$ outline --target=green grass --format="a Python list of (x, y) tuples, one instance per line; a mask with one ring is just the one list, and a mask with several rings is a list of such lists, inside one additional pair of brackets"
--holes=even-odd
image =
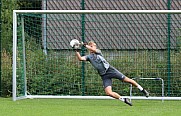
[(118, 100), (92, 100), (70, 99), (33, 99), (19, 100), (14, 102), (9, 98), (0, 98), (0, 116), (180, 116), (181, 112), (181, 101), (164, 101), (163, 104), (161, 100), (158, 101), (154, 100), (132, 100), (133, 104), (133, 106), (131, 107)]

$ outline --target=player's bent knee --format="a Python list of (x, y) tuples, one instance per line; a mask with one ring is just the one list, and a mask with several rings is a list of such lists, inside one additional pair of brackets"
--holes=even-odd
[(111, 96), (112, 96), (111, 92), (106, 92), (106, 95)]
[(105, 88), (105, 91), (106, 95), (110, 95), (108, 96), (112, 95), (112, 90), (111, 86), (109, 86)]
[(112, 91), (105, 91), (106, 95), (111, 96), (112, 95)]
[(106, 95), (110, 96), (112, 94), (110, 92), (106, 92)]

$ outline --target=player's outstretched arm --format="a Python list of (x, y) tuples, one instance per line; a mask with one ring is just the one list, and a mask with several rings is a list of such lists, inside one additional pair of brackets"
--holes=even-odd
[(88, 46), (90, 45), (85, 45), (85, 47), (89, 50), (94, 52), (95, 54), (97, 51), (98, 50), (94, 47)]
[(86, 61), (86, 60), (85, 56), (81, 56), (79, 52), (77, 51), (76, 50), (76, 55), (79, 61)]

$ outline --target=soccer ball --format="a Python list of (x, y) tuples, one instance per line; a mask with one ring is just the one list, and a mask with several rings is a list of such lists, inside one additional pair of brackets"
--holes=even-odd
[(78, 49), (80, 46), (80, 42), (76, 39), (74, 39), (70, 41), (70, 46), (75, 49)]

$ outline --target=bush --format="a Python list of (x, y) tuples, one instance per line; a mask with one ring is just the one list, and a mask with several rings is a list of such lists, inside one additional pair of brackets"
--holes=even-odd
[[(93, 68), (88, 62), (83, 64), (76, 59), (74, 55), (74, 52), (66, 50), (57, 51), (55, 50), (49, 50), (47, 55), (45, 55), (40, 45), (35, 42), (37, 41), (30, 37), (26, 43), (26, 65), (27, 89), (30, 94), (47, 95), (101, 95), (105, 95), (102, 85), (101, 77), (97, 73)], [(160, 78), (164, 79), (165, 83), (165, 94), (168, 95), (168, 85), (169, 87), (168, 79), (167, 56), (166, 58), (167, 51), (135, 51), (131, 52), (125, 51), (115, 51), (115, 56), (110, 56), (109, 52), (104, 51), (105, 57), (109, 62), (112, 65), (122, 72), (122, 73), (131, 78), (141, 77), (144, 78)], [(3, 96), (11, 96), (12, 88), (12, 56), (5, 50), (3, 50), (2, 55), (2, 71), (3, 69), (2, 77), (2, 84)], [(181, 64), (180, 60), (181, 53), (177, 51), (171, 51), (171, 72), (172, 70), (170, 82), (171, 91), (170, 92), (172, 96), (180, 96), (181, 91), (179, 87), (181, 78), (180, 73), (180, 68)], [(21, 49), (18, 49), (17, 70), (17, 91), (18, 95), (24, 94), (24, 78), (25, 74), (24, 73), (22, 52)], [(113, 90), (124, 95), (129, 95), (129, 84), (125, 84), (118, 80), (113, 80)], [(140, 82), (143, 87), (148, 88), (149, 91), (152, 91), (154, 83), (147, 82), (145, 83)], [(151, 94), (155, 95), (160, 96), (161, 92), (161, 85), (155, 85), (159, 89), (153, 91), (156, 92)], [(82, 72), (84, 66), (84, 70), (85, 80), (82, 79)]]
[[(37, 50), (31, 49), (27, 50), (27, 64), (26, 62), (27, 67), (26, 72), (28, 87), (28, 92), (34, 95), (38, 94), (39, 95), (83, 95), (81, 94), (88, 95), (105, 95), (102, 85), (102, 81), (101, 78), (89, 63), (84, 63), (85, 73), (84, 71), (85, 76), (84, 83), (82, 77), (82, 63), (76, 60), (74, 55), (72, 55), (70, 51), (49, 51), (47, 56), (44, 54), (41, 49)], [(141, 77), (142, 78), (160, 78), (164, 79), (165, 83), (165, 95), (168, 90), (167, 85), (168, 87), (167, 66), (167, 58), (160, 54), (165, 54), (165, 52), (151, 51), (141, 51), (143, 52), (136, 53), (132, 56), (126, 57), (120, 56), (117, 58), (109, 59), (109, 63), (111, 64), (127, 76), (131, 78)], [(152, 95), (157, 96), (161, 96), (161, 82), (151, 81), (142, 81), (136, 80), (145, 88), (152, 92)], [(118, 80), (113, 80), (113, 90), (124, 95), (129, 95), (129, 84), (125, 84)], [(171, 87), (176, 86), (171, 91), (175, 96), (179, 96), (180, 92), (178, 80), (180, 78), (171, 78)], [(181, 68), (173, 68), (173, 64), (172, 69), (173, 72), (177, 72)], [(19, 87), (19, 94), (22, 94), (20, 90), (23, 89), (23, 85)], [(142, 95), (137, 91), (135, 95)], [(173, 73), (172, 77), (176, 77)], [(172, 54), (177, 56), (178, 54)], [(181, 63), (178, 65), (179, 67)], [(37, 47), (32, 47), (35, 48)]]
[(12, 57), (10, 53), (8, 53), (4, 48), (2, 51), (1, 61), (2, 59), (2, 66), (1, 64), (2, 72), (2, 79), (1, 77), (2, 81), (2, 95), (3, 97), (7, 97), (11, 96), (12, 90)]

